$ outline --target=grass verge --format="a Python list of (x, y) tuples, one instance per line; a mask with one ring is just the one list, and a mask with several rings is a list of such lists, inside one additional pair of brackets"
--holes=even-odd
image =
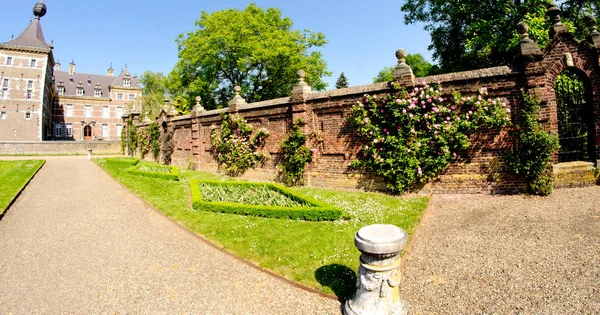
[(429, 201), (428, 197), (407, 198), (397, 197), (374, 193), (340, 191), (312, 188), (292, 188), (295, 192), (342, 209), (347, 220), (312, 222), (295, 220), (257, 217), (192, 210), (189, 187), (189, 180), (219, 181), (223, 182), (236, 180), (222, 177), (214, 174), (195, 171), (181, 170), (180, 181), (172, 181), (155, 178), (141, 177), (126, 173), (120, 166), (108, 164), (103, 159), (97, 159), (96, 162), (110, 175), (165, 214), (194, 232), (202, 235), (214, 243), (239, 256), (287, 278), (328, 293), (332, 293), (343, 299), (349, 297), (355, 290), (356, 276), (359, 254), (353, 243), (354, 235), (361, 227), (376, 223), (393, 224), (403, 228), (411, 235)]
[(2, 216), (10, 204), (16, 196), (44, 163), (46, 161), (40, 160), (28, 160), (10, 161), (0, 160), (0, 216)]

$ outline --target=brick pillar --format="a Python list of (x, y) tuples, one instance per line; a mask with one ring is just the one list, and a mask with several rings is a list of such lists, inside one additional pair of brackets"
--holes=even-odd
[(394, 81), (398, 82), (404, 86), (413, 86), (415, 83), (415, 77), (410, 66), (406, 62), (407, 53), (404, 49), (400, 49), (396, 52), (396, 56), (398, 60), (398, 64), (394, 71), (393, 75), (394, 77)]
[[(309, 113), (312, 112), (306, 102), (309, 96), (312, 92), (312, 88), (305, 82), (306, 72), (303, 70), (297, 70), (298, 82), (293, 88), (290, 100), (291, 121), (290, 125), (301, 119), (303, 123), (301, 130), (304, 134), (309, 135), (311, 134), (313, 124), (309, 120)], [(311, 179), (309, 170), (305, 170), (304, 180), (306, 185), (310, 186)]]

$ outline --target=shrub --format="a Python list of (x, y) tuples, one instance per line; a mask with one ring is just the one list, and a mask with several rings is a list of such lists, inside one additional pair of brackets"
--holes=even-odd
[(289, 186), (298, 185), (302, 185), (305, 171), (306, 164), (312, 162), (312, 153), (309, 148), (305, 147), (307, 137), (301, 130), (301, 126), (304, 122), (299, 119), (293, 124), (291, 129), (281, 146), (284, 156), (280, 166), (281, 170), (279, 180)]
[(211, 133), (211, 141), (214, 151), (217, 155), (217, 160), (219, 163), (219, 168), (224, 170), (227, 175), (232, 176), (240, 176), (248, 169), (254, 167), (260, 162), (266, 161), (269, 157), (268, 155), (259, 151), (264, 145), (265, 141), (269, 134), (267, 130), (262, 128), (252, 134), (253, 128), (241, 117), (235, 114), (223, 113), (221, 127), (219, 133), (215, 128)]
[(131, 167), (126, 170), (127, 172), (135, 175), (148, 177), (179, 181), (179, 169), (174, 166), (158, 165), (140, 164)]
[[(338, 220), (342, 214), (342, 210), (305, 196), (301, 196), (284, 187), (275, 184), (259, 183), (237, 183), (202, 181), (192, 180), (190, 183), (193, 208), (198, 210), (273, 218), (292, 219), (297, 219), (311, 221)], [(271, 198), (282, 198), (292, 200), (285, 202), (291, 206), (275, 205), (265, 205), (269, 200), (259, 200), (261, 197), (253, 198), (246, 198), (258, 191), (264, 192), (269, 189)], [(215, 196), (214, 189), (219, 186), (225, 191), (231, 192), (226, 196), (222, 195), (214, 201), (208, 200), (215, 200)], [(246, 199), (246, 204), (232, 201), (238, 201)], [(279, 197), (273, 197), (278, 195), (282, 195)]]
[(111, 164), (112, 165), (124, 168), (126, 168), (137, 165), (138, 164), (140, 160), (139, 158), (127, 157), (116, 157), (114, 158), (107, 158), (106, 160), (107, 164)]
[(531, 96), (523, 92), (522, 94), (523, 120), (518, 130), (517, 139), (517, 143), (514, 149), (508, 156), (508, 164), (516, 173), (524, 176), (528, 182), (530, 191), (535, 194), (544, 196), (549, 195), (554, 189), (553, 176), (551, 169), (551, 159), (552, 155), (559, 147), (558, 137), (545, 131), (540, 123), (537, 121), (540, 104), (540, 99), (536, 96)]
[(436, 176), (449, 165), (450, 161), (456, 159), (460, 151), (470, 147), (469, 135), (479, 130), (499, 128), (510, 123), (510, 109), (506, 107), (506, 103), (498, 99), (487, 98), (487, 89), (481, 88), (476, 96), (463, 97), (457, 92), (445, 95), (441, 86), (436, 84), (415, 88), (410, 93), (394, 84), (395, 93), (378, 96), (365, 95), (364, 99), (353, 106), (349, 120), (355, 127), (364, 144), (359, 153), (359, 158), (351, 162), (354, 168), (364, 168), (384, 178), (388, 183), (387, 188), (394, 193), (404, 192), (418, 183), (422, 183)]

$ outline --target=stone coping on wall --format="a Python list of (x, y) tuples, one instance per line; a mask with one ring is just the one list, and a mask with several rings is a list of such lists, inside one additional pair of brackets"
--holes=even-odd
[(429, 76), (421, 78), (416, 78), (417, 84), (440, 83), (454, 81), (452, 82), (460, 81), (490, 77), (515, 74), (521, 73), (517, 69), (507, 66), (501, 66), (489, 68), (466, 71), (444, 74)]

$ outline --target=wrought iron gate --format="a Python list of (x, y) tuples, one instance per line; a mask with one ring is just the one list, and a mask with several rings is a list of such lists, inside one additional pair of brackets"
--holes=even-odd
[(558, 116), (558, 123), (560, 147), (559, 152), (559, 162), (582, 161), (589, 161), (593, 159), (593, 151), (591, 147), (593, 143), (590, 139), (590, 125), (593, 119), (591, 109), (590, 95), (585, 83), (576, 73), (566, 70), (558, 76), (555, 86)]

